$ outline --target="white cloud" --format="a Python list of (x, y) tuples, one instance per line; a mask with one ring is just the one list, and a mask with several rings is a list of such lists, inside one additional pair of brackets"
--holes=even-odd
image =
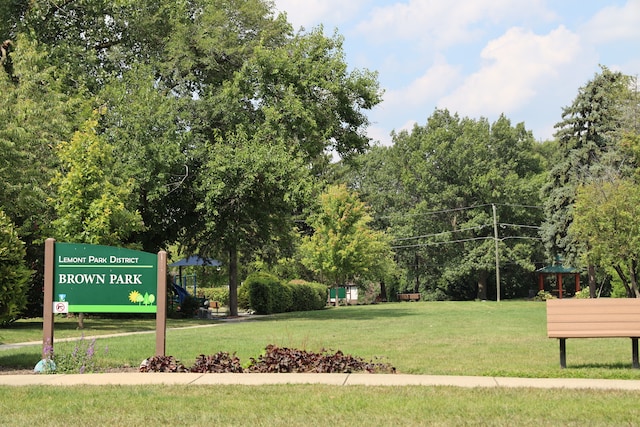
[(530, 31), (519, 28), (511, 28), (502, 37), (490, 41), (480, 54), (484, 64), (478, 71), (470, 75), (461, 86), (451, 94), (441, 99), (438, 104), (440, 108), (446, 108), (470, 116), (498, 114), (504, 112), (508, 113), (520, 108), (537, 95), (541, 86), (549, 86), (553, 80), (560, 80), (561, 76), (567, 76), (562, 71), (572, 66), (580, 55), (581, 47), (579, 38), (561, 25), (555, 30), (544, 36), (537, 35)]
[(275, 4), (278, 11), (287, 13), (287, 19), (293, 26), (295, 30), (304, 27), (308, 30), (322, 23), (325, 25), (325, 29), (332, 33), (335, 26), (352, 18), (366, 2), (366, 0), (282, 0), (276, 0)]
[(607, 43), (615, 41), (636, 40), (640, 37), (640, 0), (630, 0), (622, 7), (614, 6), (606, 7), (601, 10), (588, 22), (581, 29), (581, 31), (589, 42), (597, 44)]
[(460, 71), (456, 68), (447, 63), (441, 58), (421, 76), (414, 80), (407, 86), (401, 89), (388, 91), (384, 97), (383, 109), (392, 109), (401, 108), (406, 111), (411, 111), (412, 108), (423, 105), (430, 102), (433, 104), (435, 100), (443, 95), (460, 77)]
[(433, 0), (411, 0), (405, 3), (396, 3), (390, 6), (376, 8), (372, 11), (368, 20), (360, 23), (357, 29), (362, 33), (381, 40), (396, 39), (414, 41), (418, 40), (425, 44), (434, 45), (438, 48), (444, 48), (462, 42), (474, 41), (486, 26), (494, 24), (503, 20), (508, 17), (512, 19), (529, 19), (533, 16), (540, 16), (548, 20), (553, 15), (545, 8), (543, 0), (532, 0), (527, 2), (526, 7), (514, 7), (513, 0), (453, 0), (449, 1)]

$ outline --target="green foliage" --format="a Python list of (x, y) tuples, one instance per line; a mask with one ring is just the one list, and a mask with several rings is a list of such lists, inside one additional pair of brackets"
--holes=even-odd
[(210, 301), (216, 301), (223, 305), (228, 306), (229, 302), (229, 293), (228, 288), (224, 287), (205, 288), (201, 287), (197, 289), (199, 293), (201, 293), (204, 298)]
[(52, 181), (57, 190), (57, 195), (52, 201), (59, 217), (52, 222), (56, 237), (62, 241), (109, 245), (120, 245), (126, 242), (132, 233), (144, 229), (139, 213), (130, 209), (132, 198), (133, 181), (120, 179), (112, 146), (106, 143), (96, 132), (97, 121), (93, 119), (86, 122), (81, 130), (75, 133), (70, 142), (61, 143), (59, 147), (59, 156), (65, 172), (58, 172)]
[(588, 287), (584, 287), (586, 288), (583, 288), (575, 294), (575, 298), (582, 299), (589, 299), (590, 297), (590, 292)]
[(285, 284), (272, 274), (261, 272), (249, 274), (241, 289), (241, 294), (245, 293), (248, 297), (248, 305), (258, 314), (269, 314), (293, 311), (302, 311), (319, 310), (325, 308), (327, 297), (327, 287), (323, 284), (294, 280)]
[(385, 234), (370, 227), (371, 217), (365, 204), (361, 202), (356, 194), (347, 190), (345, 185), (329, 187), (320, 197), (319, 211), (307, 221), (314, 230), (314, 235), (304, 239), (300, 249), (303, 255), (302, 262), (333, 286), (343, 285), (350, 281), (367, 279), (374, 280), (384, 280), (387, 268), (393, 264), (389, 241)]
[(238, 289), (238, 307), (242, 309), (247, 310), (251, 309), (250, 301), (249, 288), (243, 283)]
[(187, 295), (181, 303), (178, 311), (179, 317), (184, 318), (190, 318), (196, 315), (197, 312), (200, 307), (200, 301), (195, 297), (191, 295)]
[(32, 272), (27, 267), (24, 259), (25, 255), (24, 243), (19, 238), (13, 224), (0, 208), (0, 325), (4, 325), (17, 319), (22, 311), (27, 305), (26, 295), (28, 287), (28, 281)]
[(582, 253), (586, 264), (593, 264), (613, 268), (618, 274), (623, 285), (627, 291), (627, 297), (640, 297), (640, 291), (636, 278), (639, 271), (640, 251), (640, 186), (629, 179), (615, 178), (611, 180), (594, 181), (578, 188), (573, 211), (573, 222), (569, 229), (569, 235), (583, 244)]
[(197, 185), (199, 202), (197, 208), (201, 223), (187, 231), (194, 243), (193, 252), (204, 253), (228, 253), (229, 259), (230, 315), (237, 315), (237, 274), (237, 256), (240, 251), (246, 256), (250, 256), (265, 246), (285, 245), (293, 225), (292, 215), (308, 197), (311, 183), (308, 170), (299, 156), (288, 147), (277, 141), (263, 141), (254, 136), (250, 137), (242, 130), (237, 133), (229, 133), (225, 140), (220, 139), (212, 146), (207, 145), (202, 153), (205, 163)]
[(549, 292), (542, 290), (538, 292), (534, 298), (535, 301), (544, 301), (557, 298), (554, 295)]
[(281, 286), (280, 281), (274, 276), (264, 273), (254, 273), (246, 278), (244, 285), (248, 288), (249, 302), (250, 307), (254, 309), (257, 314), (271, 314), (275, 312), (275, 300), (277, 291), (275, 289)]
[(578, 94), (572, 104), (563, 110), (562, 121), (556, 124), (559, 147), (558, 160), (550, 172), (547, 181), (542, 190), (545, 201), (545, 221), (541, 232), (548, 254), (552, 257), (560, 253), (571, 264), (577, 261), (581, 250), (580, 242), (575, 240), (576, 234), (568, 233), (573, 219), (573, 205), (576, 200), (576, 193), (579, 186), (593, 179), (601, 179), (613, 171), (621, 172), (624, 176), (631, 173), (633, 163), (628, 161), (620, 145), (621, 134), (630, 130), (624, 112), (632, 97), (629, 87), (629, 77), (619, 72), (612, 72), (604, 66), (601, 72), (579, 90)]
[(496, 204), (496, 214), (499, 224), (499, 256), (503, 264), (513, 266), (509, 272), (514, 278), (505, 281), (504, 295), (526, 296), (527, 288), (521, 289), (522, 278), (535, 269), (534, 262), (542, 258), (542, 247), (537, 241), (536, 227), (543, 219), (542, 211), (534, 206), (540, 205), (539, 188), (544, 177), (543, 160), (532, 135), (521, 122), (515, 126), (503, 115), (493, 124), (484, 119), (462, 118), (445, 110), (436, 110), (424, 125), (393, 135), (394, 145), (390, 147), (376, 147), (349, 167), (335, 172), (339, 179), (348, 180), (353, 188), (357, 188), (361, 199), (372, 207), (373, 225), (377, 230), (386, 230), (397, 239), (392, 243), (398, 268), (384, 281), (392, 291), (410, 290), (423, 293), (437, 299), (486, 299), (494, 296), (489, 293), (495, 270), (495, 249), (492, 204)]
[(298, 280), (289, 281), (288, 285), (291, 290), (293, 303), (291, 311), (306, 311), (323, 309), (325, 307), (327, 299), (327, 289), (326, 285)]
[(86, 340), (84, 336), (74, 343), (74, 348), (69, 352), (55, 351), (51, 358), (55, 364), (55, 373), (79, 374), (96, 372), (97, 369), (95, 357), (95, 351), (96, 339)]

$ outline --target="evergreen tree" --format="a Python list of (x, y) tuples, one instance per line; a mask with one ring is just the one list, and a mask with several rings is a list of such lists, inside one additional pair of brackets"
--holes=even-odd
[[(601, 72), (580, 89), (572, 105), (563, 110), (562, 121), (556, 124), (561, 157), (549, 173), (549, 178), (542, 191), (545, 202), (545, 220), (541, 233), (550, 260), (557, 255), (563, 256), (570, 264), (578, 262), (580, 245), (568, 231), (573, 221), (573, 206), (575, 202), (577, 189), (580, 185), (602, 176), (612, 169), (627, 173), (622, 170), (630, 165), (625, 164), (620, 142), (620, 130), (624, 128), (624, 124), (622, 112), (629, 97), (629, 77), (619, 72), (613, 72), (603, 66)], [(595, 266), (589, 265), (589, 284), (591, 296), (595, 298)]]

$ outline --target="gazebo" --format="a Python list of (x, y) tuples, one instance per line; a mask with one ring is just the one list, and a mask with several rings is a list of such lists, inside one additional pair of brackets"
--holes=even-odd
[(573, 275), (575, 283), (575, 293), (579, 292), (581, 288), (580, 279), (580, 270), (573, 267), (568, 267), (563, 265), (563, 258), (560, 256), (556, 256), (554, 263), (546, 266), (537, 270), (539, 289), (540, 291), (544, 291), (544, 276), (555, 275), (557, 284), (558, 299), (563, 297), (563, 275)]

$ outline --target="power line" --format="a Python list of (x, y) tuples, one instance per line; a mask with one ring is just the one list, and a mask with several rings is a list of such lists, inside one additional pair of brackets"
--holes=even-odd
[[(459, 211), (480, 208), (494, 205), (490, 203), (483, 204), (475, 205), (470, 206), (437, 210), (419, 213), (399, 215), (400, 218), (410, 217), (431, 215), (454, 212)], [(496, 203), (495, 206), (519, 207), (524, 208), (543, 209), (543, 206), (502, 203)], [(387, 219), (392, 218), (391, 214), (378, 217), (380, 219)]]
[[(482, 205), (477, 205), (465, 207), (445, 209), (412, 214), (405, 214), (399, 217), (403, 218), (406, 217), (422, 216), (439, 214), (444, 213), (448, 213), (457, 211), (473, 209), (488, 206), (491, 204), (480, 204)], [(381, 219), (388, 219), (393, 217), (389, 214), (388, 216), (384, 216), (378, 217)]]
[(447, 231), (440, 232), (431, 234), (422, 235), (410, 237), (400, 238), (395, 239), (392, 241), (401, 241), (412, 240), (421, 238), (432, 237), (438, 236), (451, 233), (468, 231), (473, 230), (480, 230), (484, 228), (489, 226), (489, 224), (484, 224), (486, 225), (481, 225), (462, 229)]
[(483, 240), (493, 240), (493, 236), (483, 236), (485, 237), (480, 237), (464, 239), (455, 240), (442, 242), (433, 242), (418, 244), (411, 245), (395, 246), (390, 247), (394, 249), (413, 248), (420, 247), (432, 246), (436, 246), (444, 244), (457, 243), (472, 241)]

